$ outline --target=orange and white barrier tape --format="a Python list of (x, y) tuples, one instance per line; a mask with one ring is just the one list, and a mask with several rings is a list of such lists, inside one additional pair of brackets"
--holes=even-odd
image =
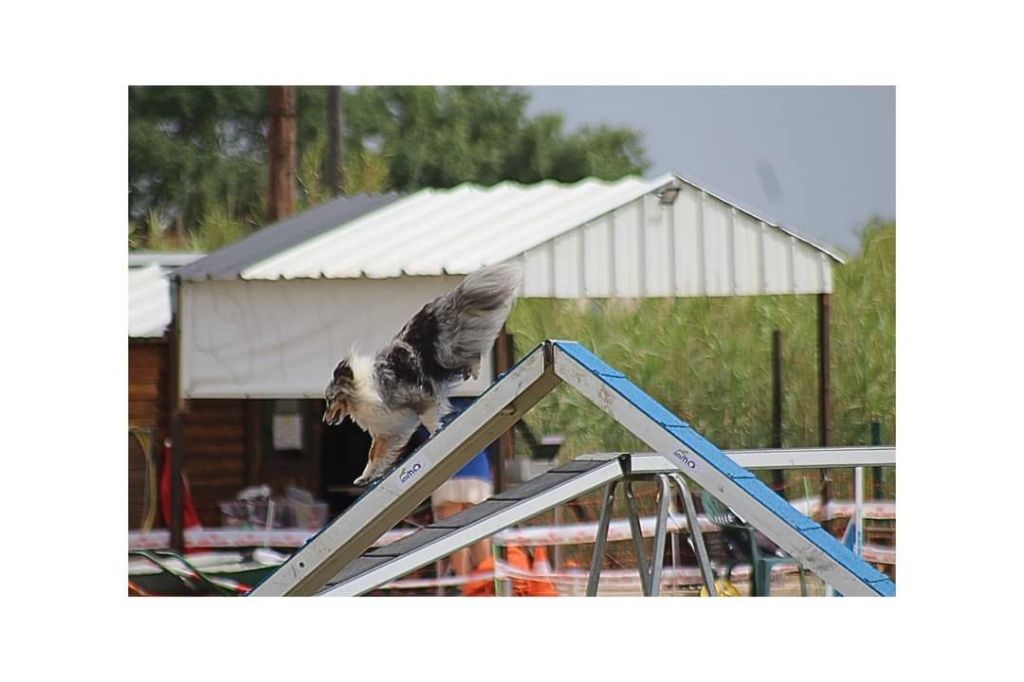
[[(407, 589), (426, 589), (444, 586), (457, 586), (480, 580), (546, 580), (558, 585), (580, 587), (584, 587), (589, 579), (589, 571), (581, 569), (570, 571), (534, 571), (522, 569), (499, 560), (496, 565), (494, 572), (480, 572), (465, 576), (451, 576), (440, 578), (425, 578), (401, 579), (387, 583), (378, 589), (398, 590)], [(682, 586), (698, 586), (704, 583), (697, 567), (665, 567), (662, 572), (662, 584), (676, 584)], [(603, 569), (600, 578), (602, 585), (640, 585), (640, 580), (637, 569)], [(751, 572), (749, 566), (739, 565), (732, 572), (732, 578), (739, 581), (748, 580)], [(795, 573), (797, 569), (793, 566), (778, 565), (772, 568), (773, 574)]]

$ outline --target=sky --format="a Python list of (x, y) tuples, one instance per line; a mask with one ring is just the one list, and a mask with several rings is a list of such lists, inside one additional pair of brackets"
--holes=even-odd
[(895, 88), (889, 87), (661, 87), (631, 86), (582, 87), (545, 86), (525, 88), (532, 96), (528, 110), (530, 114), (562, 112), (568, 131), (587, 125), (627, 126), (641, 132), (650, 165), (647, 177), (673, 171), (725, 199), (795, 231), (840, 248), (853, 255), (859, 248), (858, 230), (873, 216), (895, 219)]

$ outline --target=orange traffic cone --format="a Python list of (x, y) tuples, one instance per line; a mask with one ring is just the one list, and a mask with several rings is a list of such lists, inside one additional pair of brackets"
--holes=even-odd
[(494, 562), (492, 557), (488, 556), (479, 564), (473, 570), (473, 576), (480, 575), (478, 579), (465, 583), (462, 588), (462, 592), (463, 596), (494, 596), (494, 580), (493, 576), (494, 566)]
[[(494, 572), (495, 566), (493, 557), (487, 557), (474, 568), (473, 575), (481, 577), (465, 584), (462, 591), (464, 596), (494, 596)], [(520, 547), (510, 545), (507, 549), (507, 561), (510, 568), (522, 572), (530, 572), (530, 564), (526, 554)], [(529, 596), (529, 585), (533, 582), (516, 577), (511, 578), (513, 596)]]
[(559, 596), (559, 593), (555, 587), (550, 577), (552, 573), (545, 546), (538, 546), (533, 553), (532, 571), (536, 577), (530, 580), (528, 586), (528, 594), (531, 596)]

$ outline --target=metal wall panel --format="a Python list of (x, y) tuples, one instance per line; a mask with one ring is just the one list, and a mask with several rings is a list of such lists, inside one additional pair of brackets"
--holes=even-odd
[(684, 185), (675, 203), (673, 212), (675, 227), (675, 248), (674, 255), (677, 274), (675, 296), (700, 295), (703, 291), (702, 256), (702, 245), (700, 237), (702, 216), (702, 192)]
[(619, 208), (528, 250), (524, 255), (525, 277), (523, 296), (554, 298), (614, 298), (713, 296), (740, 296), (766, 294), (802, 294), (831, 292), (832, 255), (693, 186), (684, 184), (673, 206), (662, 206), (656, 195), (648, 193)]

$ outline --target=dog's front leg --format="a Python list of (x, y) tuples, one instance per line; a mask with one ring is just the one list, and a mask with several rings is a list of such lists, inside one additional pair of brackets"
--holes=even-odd
[(419, 415), (421, 423), (425, 426), (431, 435), (435, 434), (440, 429), (441, 419), (441, 413), (438, 405), (434, 403)]
[(367, 464), (362, 474), (354, 481), (354, 485), (364, 485), (381, 475), (394, 460), (397, 449), (396, 445), (397, 439), (390, 435), (374, 436), (371, 446)]
[(421, 411), (418, 416), (421, 424), (429, 430), (430, 435), (436, 434), (441, 428), (444, 417), (451, 413), (453, 409), (446, 396), (440, 394), (435, 400), (423, 406)]

